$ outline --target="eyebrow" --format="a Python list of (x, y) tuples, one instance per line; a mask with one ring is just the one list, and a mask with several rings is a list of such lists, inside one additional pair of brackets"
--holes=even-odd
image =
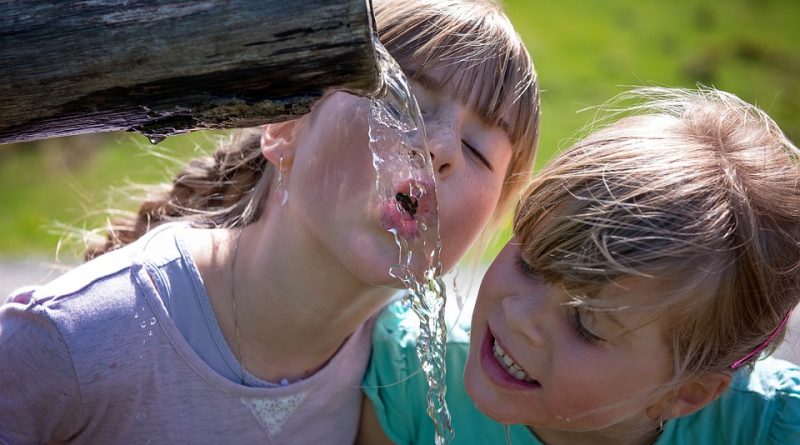
[[(413, 69), (404, 70), (404, 71), (408, 78), (418, 83), (428, 90), (437, 91), (446, 89), (444, 84), (443, 84), (437, 79), (425, 73), (413, 70)], [(511, 141), (511, 128), (508, 122), (502, 118), (495, 123), (490, 123), (486, 116), (478, 110), (474, 110), (486, 124), (499, 127), (508, 137)]]

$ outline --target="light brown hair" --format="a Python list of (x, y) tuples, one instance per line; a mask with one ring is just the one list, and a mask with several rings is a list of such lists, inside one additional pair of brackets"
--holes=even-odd
[[(374, 12), (381, 41), (404, 69), (413, 65), (418, 73), (434, 67), (445, 66), (448, 72), (459, 75), (455, 92), (466, 102), (470, 91), (478, 87), (482, 90), (476, 103), (469, 103), (487, 123), (497, 125), (507, 116), (513, 117), (506, 127), (514, 150), (498, 206), (498, 215), (510, 203), (529, 175), (538, 138), (539, 116), (539, 93), (536, 75), (530, 56), (499, 5), (491, 0), (374, 0)], [(229, 144), (221, 145), (213, 155), (194, 159), (175, 177), (172, 183), (153, 187), (142, 201), (139, 212), (126, 218), (116, 218), (103, 229), (107, 234), (107, 240), (99, 245), (89, 246), (85, 255), (88, 259), (136, 240), (149, 229), (164, 222), (175, 220), (190, 220), (199, 225), (214, 227), (234, 227), (246, 225), (260, 218), (275, 170), (260, 153), (259, 131), (251, 129), (238, 132)]]
[[(523, 259), (548, 281), (560, 284), (589, 308), (606, 309), (591, 297), (599, 288), (627, 277), (655, 277), (673, 284), (658, 299), (644, 298), (642, 304), (655, 305), (669, 322), (665, 339), (675, 355), (675, 380), (712, 372), (727, 372), (732, 364), (762, 344), (800, 300), (800, 152), (764, 112), (733, 95), (710, 88), (686, 89), (640, 88), (621, 96), (609, 106), (612, 114), (625, 113), (625, 117), (587, 136), (550, 162), (525, 190), (513, 224)], [(765, 352), (772, 352), (779, 342), (777, 338)]]

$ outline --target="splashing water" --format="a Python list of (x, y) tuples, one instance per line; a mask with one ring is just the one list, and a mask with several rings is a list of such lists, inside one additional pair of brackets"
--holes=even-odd
[(426, 144), (427, 140), (420, 110), (402, 70), (378, 40), (374, 38), (377, 62), (383, 84), (381, 91), (372, 99), (369, 121), (369, 143), (377, 176), (376, 185), (382, 210), (380, 226), (393, 234), (399, 249), (398, 264), (391, 268), (390, 274), (402, 281), (409, 291), (406, 301), (420, 320), (420, 334), (416, 349), (428, 386), (427, 411), (434, 423), (436, 445), (448, 443), (454, 435), (445, 399), (445, 352), (446, 334), (444, 314), (446, 296), (441, 274), (439, 224), (434, 171)]

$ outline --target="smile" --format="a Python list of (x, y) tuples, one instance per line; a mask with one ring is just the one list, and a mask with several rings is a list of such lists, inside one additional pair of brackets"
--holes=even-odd
[(505, 390), (516, 391), (520, 391), (537, 390), (542, 387), (541, 383), (532, 377), (506, 352), (495, 338), (491, 329), (487, 327), (486, 333), (483, 339), (480, 349), (480, 365), (485, 375), (491, 383)]
[(530, 383), (535, 383), (536, 381), (523, 371), (515, 361), (509, 356), (505, 352), (495, 340), (492, 348), (494, 356), (502, 367), (513, 377), (518, 380)]

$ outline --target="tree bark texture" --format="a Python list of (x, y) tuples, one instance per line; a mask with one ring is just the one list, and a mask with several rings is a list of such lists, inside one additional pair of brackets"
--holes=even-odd
[(282, 120), (306, 113), (327, 88), (338, 87), (366, 94), (375, 90), (378, 82), (372, 37), (374, 28), (370, 0), (110, 0), (76, 1), (4, 0), (0, 6), (0, 144), (83, 133), (125, 130), (142, 132), (153, 140), (196, 129), (244, 127)]

